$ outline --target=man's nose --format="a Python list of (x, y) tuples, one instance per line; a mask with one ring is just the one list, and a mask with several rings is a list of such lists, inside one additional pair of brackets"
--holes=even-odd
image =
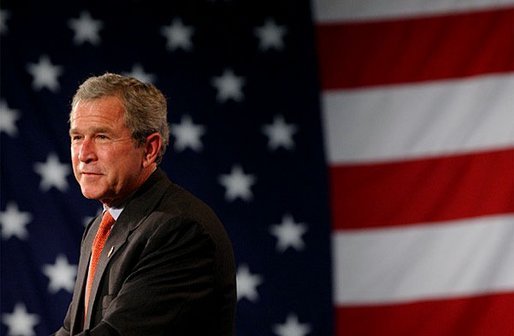
[(85, 138), (82, 142), (79, 149), (78, 157), (80, 161), (85, 162), (90, 162), (96, 160), (96, 154), (94, 141), (91, 139)]

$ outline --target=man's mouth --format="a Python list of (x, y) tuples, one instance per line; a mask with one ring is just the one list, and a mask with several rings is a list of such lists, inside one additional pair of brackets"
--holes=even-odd
[(91, 176), (98, 176), (103, 175), (103, 174), (95, 172), (81, 172), (82, 175)]

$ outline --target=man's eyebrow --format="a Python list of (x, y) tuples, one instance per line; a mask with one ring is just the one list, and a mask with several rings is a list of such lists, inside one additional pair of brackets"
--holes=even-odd
[[(92, 127), (94, 128), (90, 128), (85, 132), (90, 133), (107, 133), (111, 131), (111, 129), (110, 128), (102, 127)], [(69, 131), (70, 134), (84, 133), (75, 128), (71, 128)]]

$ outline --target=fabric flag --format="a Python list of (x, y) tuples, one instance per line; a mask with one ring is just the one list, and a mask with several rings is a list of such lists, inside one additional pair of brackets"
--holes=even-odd
[(330, 172), (336, 335), (438, 335), (514, 335), (514, 1), (489, 0), (385, 1), (315, 0), (314, 10), (322, 89), (322, 112), (328, 163)]
[(316, 53), (310, 2), (306, 1), (229, 1), (225, 0), (177, 1), (6, 1), (0, 4), (1, 68), (0, 125), (1, 147), (1, 313), (0, 334), (21, 336), (48, 335), (60, 326), (70, 300), (77, 269), (80, 242), (84, 226), (100, 211), (100, 203), (83, 198), (72, 174), (69, 155), (68, 117), (70, 101), (78, 85), (90, 75), (99, 75), (107, 71), (127, 74), (155, 84), (168, 97), (172, 144), (162, 166), (172, 179), (204, 200), (214, 209), (224, 223), (233, 242), (237, 265), (238, 298), (236, 328), (238, 336), (267, 335), (290, 336), (331, 335), (333, 331), (330, 216), (328, 197), (328, 180), (321, 129)]

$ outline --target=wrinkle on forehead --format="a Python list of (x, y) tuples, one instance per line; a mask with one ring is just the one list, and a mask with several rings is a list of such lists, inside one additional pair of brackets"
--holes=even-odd
[(112, 125), (118, 123), (120, 119), (123, 119), (125, 110), (121, 101), (117, 96), (109, 96), (97, 99), (79, 101), (75, 107), (74, 110), (70, 116), (70, 125), (72, 129), (75, 128), (74, 124), (81, 119), (94, 124), (110, 124)]

